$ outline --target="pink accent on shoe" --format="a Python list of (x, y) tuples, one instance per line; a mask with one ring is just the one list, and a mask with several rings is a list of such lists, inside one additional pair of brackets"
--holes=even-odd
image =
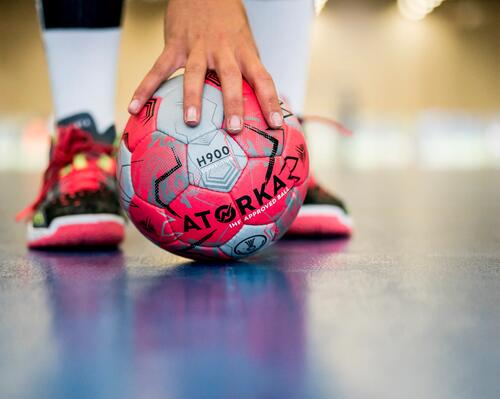
[(305, 205), (299, 212), (299, 214), (286, 234), (288, 236), (315, 236), (319, 235), (326, 236), (350, 236), (352, 233), (352, 222), (349, 216), (343, 212), (340, 208), (328, 205)]
[(123, 241), (125, 233), (124, 224), (117, 221), (100, 221), (93, 223), (87, 223), (69, 224), (61, 225), (51, 229), (47, 229), (47, 233), (29, 240), (28, 247), (32, 249), (37, 249), (61, 247), (96, 247), (115, 246), (119, 244)]

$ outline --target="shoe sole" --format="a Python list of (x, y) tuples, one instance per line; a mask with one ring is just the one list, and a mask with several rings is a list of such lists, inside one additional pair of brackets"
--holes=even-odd
[(28, 247), (33, 249), (71, 247), (92, 247), (115, 246), (123, 241), (125, 233), (125, 222), (123, 218), (117, 215), (111, 214), (95, 214), (91, 215), (75, 215), (56, 217), (47, 228), (33, 227), (32, 224), (28, 225)]
[(352, 220), (348, 214), (340, 207), (324, 204), (326, 205), (303, 205), (289, 230), (287, 231), (286, 236), (349, 236), (352, 234), (353, 224)]

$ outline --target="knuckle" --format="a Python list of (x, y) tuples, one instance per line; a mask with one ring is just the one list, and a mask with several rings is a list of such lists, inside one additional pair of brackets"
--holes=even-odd
[(178, 46), (174, 43), (172, 43), (169, 45), (164, 47), (162, 52), (161, 53), (159, 58), (164, 58), (162, 59), (174, 57), (177, 53), (178, 52), (177, 47)]
[(181, 51), (179, 46), (175, 43), (170, 44), (164, 48), (158, 59), (159, 62), (170, 62), (178, 59), (181, 55)]
[(241, 79), (241, 73), (237, 67), (231, 66), (224, 66), (226, 67), (222, 67), (220, 72), (221, 72), (222, 77), (229, 80), (234, 80)]
[(276, 94), (274, 92), (267, 96), (267, 100), (271, 107), (275, 108), (279, 108), (279, 102)]
[(191, 62), (187, 65), (185, 73), (187, 75), (200, 75), (204, 74), (205, 70), (205, 69), (204, 65), (200, 62), (198, 61), (194, 61), (196, 62)]
[(164, 73), (160, 65), (155, 65), (150, 71), (148, 74), (147, 79), (148, 77), (148, 82), (159, 81), (163, 79), (164, 75)]
[(274, 96), (272, 92), (268, 90), (256, 90), (257, 92), (257, 96), (261, 104), (270, 105), (274, 102)]
[(279, 111), (280, 109), (279, 105), (274, 100), (272, 97), (266, 97), (263, 99), (261, 99), (260, 104), (263, 109), (267, 112), (275, 111)]
[(258, 70), (254, 72), (254, 78), (257, 84), (264, 85), (268, 85), (273, 84), (273, 80), (271, 76), (268, 71), (262, 68), (259, 68)]
[(169, 66), (165, 63), (160, 61), (157, 61), (150, 70), (149, 75), (156, 80), (161, 80), (166, 78), (167, 71)]
[(146, 89), (144, 88), (144, 84), (141, 84), (135, 91), (133, 95), (134, 98), (136, 98), (140, 99), (145, 97), (146, 93)]
[(185, 102), (193, 103), (199, 101), (197, 101), (200, 96), (200, 92), (197, 89), (189, 87), (186, 87), (184, 90), (184, 94)]
[(224, 101), (224, 106), (226, 110), (231, 110), (235, 112), (238, 111), (239, 113), (242, 109), (242, 99), (237, 96), (235, 96), (227, 95)]
[(269, 83), (259, 80), (256, 81), (254, 88), (258, 97), (264, 100), (269, 101), (270, 101), (276, 98), (276, 93), (274, 85), (272, 79)]

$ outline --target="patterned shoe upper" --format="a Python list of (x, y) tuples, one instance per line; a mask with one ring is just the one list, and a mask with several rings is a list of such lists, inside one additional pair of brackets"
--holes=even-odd
[(303, 205), (332, 205), (342, 209), (347, 215), (348, 211), (343, 201), (334, 195), (329, 193), (318, 184), (315, 179), (311, 175), (306, 196)]
[[(309, 181), (308, 190), (304, 201), (304, 205), (330, 205), (335, 206), (343, 210), (348, 215), (348, 211), (343, 201), (320, 186), (314, 177), (311, 171), (311, 175)], [(299, 119), (303, 127), (307, 137), (310, 139), (310, 133), (308, 128), (304, 125), (308, 122), (316, 122), (331, 127), (333, 131), (345, 136), (351, 136), (352, 132), (339, 123), (332, 119), (318, 116), (306, 116)]]
[(78, 127), (74, 124), (64, 126), (59, 126), (57, 136), (52, 144), (49, 164), (44, 174), (42, 187), (35, 202), (19, 214), (18, 219), (32, 217), (33, 227), (47, 227), (54, 218), (61, 216), (103, 213), (121, 215), (115, 178), (116, 166), (113, 155), (114, 151), (113, 144), (106, 142), (111, 137), (107, 136), (103, 141), (95, 139), (95, 135)]

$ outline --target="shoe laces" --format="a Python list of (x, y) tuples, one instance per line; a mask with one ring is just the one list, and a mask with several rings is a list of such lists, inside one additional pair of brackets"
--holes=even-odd
[[(323, 124), (334, 128), (335, 132), (336, 132), (344, 136), (352, 136), (353, 132), (340, 123), (335, 120), (331, 118), (315, 115), (306, 115), (297, 118), (302, 125), (306, 122), (315, 122)], [(311, 172), (309, 179), (308, 188), (316, 191), (319, 195), (324, 196), (329, 195), (327, 191), (319, 184)]]
[(298, 118), (300, 123), (303, 124), (306, 122), (317, 122), (334, 128), (334, 130), (342, 135), (347, 136), (352, 136), (353, 132), (335, 120), (331, 118), (315, 115), (305, 115), (307, 116), (302, 116)]
[(60, 170), (72, 162), (75, 155), (83, 153), (87, 154), (96, 155), (105, 154), (111, 156), (114, 150), (112, 145), (99, 142), (93, 139), (92, 135), (74, 125), (64, 126), (59, 128), (57, 141), (52, 150), (50, 160), (46, 170), (43, 176), (43, 184), (37, 197), (33, 203), (17, 214), (16, 221), (20, 221), (30, 217), (43, 200), (52, 186), (58, 182)]

